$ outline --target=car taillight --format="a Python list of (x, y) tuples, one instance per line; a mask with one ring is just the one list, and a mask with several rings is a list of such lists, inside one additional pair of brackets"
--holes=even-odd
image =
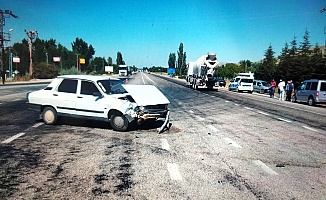
[(319, 95), (319, 92), (317, 90), (316, 92), (316, 97), (320, 96)]

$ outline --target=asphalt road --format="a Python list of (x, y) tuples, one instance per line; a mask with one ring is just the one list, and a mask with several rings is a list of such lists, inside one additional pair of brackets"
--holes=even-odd
[(128, 84), (152, 84), (158, 87), (170, 101), (171, 120), (172, 126), (168, 131), (158, 135), (156, 129), (161, 123), (155, 123), (139, 127), (135, 126), (129, 132), (114, 132), (107, 123), (77, 120), (67, 118), (61, 119), (58, 125), (48, 126), (38, 121), (38, 114), (26, 109), (25, 100), (26, 92), (39, 89), (46, 85), (7, 86), (0, 89), (0, 199), (326, 199), (326, 111), (325, 107), (310, 107), (305, 105), (271, 99), (264, 95), (230, 92), (223, 88), (218, 91), (195, 91), (185, 87), (184, 82), (143, 73), (138, 73), (128, 80)]

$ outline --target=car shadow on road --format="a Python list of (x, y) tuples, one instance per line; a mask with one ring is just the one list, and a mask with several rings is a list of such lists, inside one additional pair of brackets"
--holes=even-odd
[[(68, 125), (82, 127), (96, 128), (105, 129), (109, 129), (113, 130), (109, 122), (93, 120), (84, 119), (80, 119), (76, 120), (76, 118), (68, 117), (59, 117), (57, 123), (55, 124), (60, 125)], [(134, 121), (130, 123), (127, 131), (146, 130), (155, 130), (160, 127), (164, 124), (164, 120), (151, 120), (149, 121), (144, 123), (140, 125), (138, 125), (136, 121)]]

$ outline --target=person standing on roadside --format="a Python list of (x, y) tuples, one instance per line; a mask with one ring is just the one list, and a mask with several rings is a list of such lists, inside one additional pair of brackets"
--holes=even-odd
[(286, 92), (286, 101), (291, 101), (292, 95), (293, 90), (294, 92), (294, 86), (292, 82), (292, 80), (289, 80), (286, 86), (286, 90), (285, 88)]
[(1, 70), (2, 85), (3, 84), (5, 84), (5, 70)]
[(284, 101), (284, 94), (285, 82), (280, 79), (280, 81), (278, 85), (279, 95), (279, 100)]
[(273, 78), (270, 84), (270, 98), (274, 98), (275, 90), (276, 87), (276, 83), (274, 79)]

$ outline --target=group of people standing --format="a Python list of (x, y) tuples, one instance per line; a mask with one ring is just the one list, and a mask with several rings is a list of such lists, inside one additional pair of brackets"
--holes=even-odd
[(279, 95), (278, 99), (284, 102), (284, 96), (286, 96), (285, 100), (287, 101), (291, 101), (292, 95), (292, 94), (294, 91), (294, 85), (290, 79), (287, 83), (286, 85), (284, 80), (280, 79), (280, 82), (277, 84), (275, 80), (273, 78), (270, 84), (270, 98), (274, 98), (275, 90), (277, 86)]

